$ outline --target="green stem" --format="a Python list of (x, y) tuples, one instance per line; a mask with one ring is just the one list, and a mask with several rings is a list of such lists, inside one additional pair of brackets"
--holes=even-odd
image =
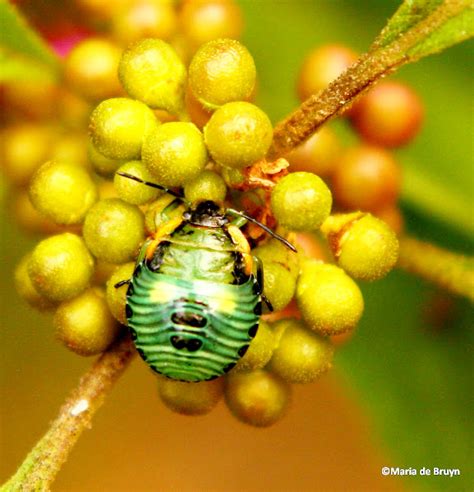
[(474, 302), (474, 257), (455, 253), (443, 249), (432, 244), (408, 237), (404, 237), (400, 239), (400, 254), (398, 266), (458, 295), (464, 296)]
[(421, 212), (425, 212), (443, 222), (449, 227), (454, 228), (465, 236), (472, 238), (474, 237), (474, 222), (472, 218), (471, 205), (469, 201), (460, 194), (451, 192), (449, 188), (433, 180), (417, 169), (415, 164), (409, 166), (405, 166), (403, 172), (403, 184), (401, 196), (403, 203)]
[(103, 403), (106, 396), (128, 365), (135, 353), (131, 340), (127, 337), (118, 341), (97, 360), (86, 374), (81, 378), (77, 387), (72, 391), (45, 435), (41, 438), (27, 456), (14, 475), (0, 488), (0, 492), (12, 492), (47, 491), (84, 429), (90, 428), (93, 416)]

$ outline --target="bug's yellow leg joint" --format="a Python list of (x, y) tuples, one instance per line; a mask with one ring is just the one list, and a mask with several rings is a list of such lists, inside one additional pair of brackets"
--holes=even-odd
[(236, 246), (237, 251), (242, 252), (245, 266), (245, 271), (246, 275), (252, 274), (253, 270), (253, 258), (250, 252), (250, 246), (247, 239), (242, 232), (237, 226), (233, 225), (228, 225), (227, 230), (233, 242)]
[(170, 235), (174, 232), (176, 228), (180, 226), (183, 220), (181, 216), (177, 216), (162, 224), (161, 224), (153, 234), (152, 239), (149, 244), (147, 248), (145, 256), (147, 260), (151, 259), (157, 247), (162, 240), (166, 237)]

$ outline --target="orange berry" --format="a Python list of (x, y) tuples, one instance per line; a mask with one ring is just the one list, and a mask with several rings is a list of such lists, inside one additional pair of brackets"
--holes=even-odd
[(340, 206), (352, 210), (360, 209), (366, 211), (373, 211), (395, 203), (399, 194), (401, 182), (401, 171), (393, 156), (384, 149), (365, 145), (361, 145), (349, 149), (343, 154), (336, 167), (333, 177), (333, 186), (332, 190), (336, 201)]
[(302, 171), (311, 172), (322, 177), (330, 176), (334, 170), (338, 158), (341, 152), (341, 148), (338, 140), (333, 131), (326, 127), (323, 127), (316, 133), (286, 156), (290, 166), (289, 170), (292, 172), (297, 171)]
[(414, 138), (420, 129), (423, 117), (423, 106), (417, 94), (410, 88), (402, 83), (394, 81), (388, 81), (381, 83), (371, 90), (354, 105), (351, 110), (351, 120), (354, 127), (364, 140), (370, 143), (386, 147), (397, 147), (405, 144)]
[(190, 0), (185, 2), (182, 8), (179, 19), (181, 23), (182, 30), (190, 44), (194, 49), (211, 40), (219, 38), (227, 38), (238, 39), (242, 30), (243, 24), (241, 12), (239, 7), (233, 0)]
[(297, 82), (297, 89), (298, 95), (302, 101), (324, 89), (329, 83), (335, 79), (357, 59), (357, 54), (352, 50), (346, 46), (334, 44), (321, 46), (311, 51), (304, 61), (299, 74)]

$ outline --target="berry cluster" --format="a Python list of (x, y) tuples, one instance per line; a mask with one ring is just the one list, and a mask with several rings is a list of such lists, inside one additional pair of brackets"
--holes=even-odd
[[(247, 48), (234, 39), (240, 31), (240, 13), (232, 1), (211, 0), (200, 2), (185, 2), (178, 13), (166, 2), (128, 1), (120, 15), (108, 21), (112, 40), (91, 38), (78, 43), (64, 61), (64, 80), (67, 88), (57, 88), (64, 103), (58, 112), (62, 130), (45, 123), (40, 114), (37, 123), (11, 123), (6, 129), (4, 171), (15, 186), (15, 217), (27, 229), (48, 235), (18, 265), (15, 278), (19, 294), (40, 311), (53, 310), (57, 338), (78, 355), (100, 354), (126, 329), (125, 286), (116, 289), (116, 284), (132, 276), (135, 258), (143, 241), (160, 227), (161, 213), (174, 197), (122, 175), (126, 174), (180, 192), (194, 206), (208, 199), (224, 207), (239, 208), (280, 233), (299, 249), (295, 254), (276, 239), (270, 239), (251, 223), (244, 231), (264, 269), (264, 294), (276, 312), (265, 312), (249, 349), (227, 376), (209, 382), (186, 383), (158, 377), (160, 398), (171, 410), (190, 415), (208, 413), (223, 395), (230, 410), (239, 420), (255, 426), (269, 426), (281, 417), (287, 407), (292, 383), (312, 383), (331, 367), (334, 350), (333, 337), (353, 331), (363, 313), (363, 297), (354, 279), (373, 281), (384, 277), (397, 262), (398, 244), (395, 232), (379, 216), (392, 223), (401, 175), (393, 158), (384, 148), (407, 142), (418, 129), (421, 112), (417, 98), (401, 84), (383, 83), (350, 109), (349, 118), (366, 143), (343, 152), (336, 136), (326, 127), (285, 158), (271, 159), (272, 125), (266, 113), (252, 102), (257, 81), (255, 63)], [(305, 63), (299, 78), (298, 92), (303, 98), (320, 90), (356, 57), (351, 51), (340, 47), (329, 47), (315, 51)], [(95, 105), (89, 120), (90, 143), (84, 142), (83, 123), (91, 104)], [(81, 7), (93, 9), (101, 3), (80, 0)], [(330, 216), (334, 198), (339, 213)], [(131, 43), (123, 52), (119, 44)]]

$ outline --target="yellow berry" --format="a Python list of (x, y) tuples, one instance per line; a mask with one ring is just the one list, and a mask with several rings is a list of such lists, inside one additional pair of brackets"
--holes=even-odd
[(49, 161), (41, 166), (32, 177), (30, 188), (30, 194), (31, 202), (37, 210), (58, 224), (76, 224), (82, 222), (87, 212), (97, 199), (98, 195), (97, 187), (86, 170), (76, 164), (56, 161)]
[(115, 96), (120, 95), (121, 89), (117, 74), (121, 51), (119, 47), (107, 40), (99, 38), (89, 38), (75, 45), (64, 61), (64, 78), (66, 83), (73, 91), (87, 99), (93, 101), (97, 101)]
[(224, 381), (222, 377), (211, 381), (206, 381), (195, 383), (181, 382), (163, 378), (159, 378), (158, 383), (158, 388), (160, 397), (164, 404), (172, 411), (185, 415), (203, 415), (209, 413), (217, 404), (223, 395)]
[(278, 332), (279, 343), (275, 349), (268, 368), (289, 383), (307, 383), (315, 381), (324, 373), (331, 368), (334, 350), (329, 340), (309, 330), (301, 321), (294, 319), (285, 319), (277, 322), (274, 326), (275, 331)]
[(73, 298), (79, 294), (89, 285), (94, 269), (94, 261), (81, 238), (71, 233), (66, 233), (49, 237), (40, 242), (34, 249), (28, 264), (28, 271), (33, 284), (39, 293), (51, 301), (62, 301)]
[(119, 77), (125, 89), (130, 96), (143, 102), (152, 108), (166, 110), (173, 114), (179, 114), (184, 106), (184, 86), (186, 79), (186, 68), (173, 48), (163, 40), (150, 38), (139, 41), (133, 44), (123, 53), (119, 67)]
[(141, 102), (126, 98), (113, 98), (101, 102), (94, 110), (91, 116), (89, 128), (92, 142), (98, 152), (111, 159), (139, 159), (141, 155), (142, 145), (145, 138), (156, 128), (159, 123), (151, 109)]
[(303, 318), (310, 328), (323, 335), (332, 335), (339, 334), (352, 329), (356, 326), (362, 314), (364, 306), (363, 297), (357, 284), (341, 269), (334, 265), (326, 264), (313, 260), (307, 260), (302, 266), (301, 272), (297, 282), (296, 293), (297, 302)]
[(265, 321), (261, 320), (260, 321), (257, 334), (250, 344), (249, 348), (245, 354), (237, 363), (231, 372), (245, 372), (263, 368), (268, 362), (272, 356), (275, 345), (275, 337), (273, 331)]
[(371, 281), (383, 278), (395, 265), (398, 259), (399, 244), (395, 232), (383, 221), (369, 214), (358, 213), (354, 214), (342, 214), (329, 217), (321, 229), (327, 237), (331, 248), (339, 266), (354, 278)]
[(167, 187), (181, 186), (194, 179), (204, 170), (208, 157), (202, 134), (194, 124), (187, 122), (168, 122), (159, 127), (144, 141), (142, 157), (143, 162), (157, 183)]
[(189, 69), (189, 85), (192, 92), (205, 107), (215, 108), (229, 102), (247, 100), (253, 92), (256, 80), (256, 70), (253, 58), (246, 48), (239, 42), (233, 39), (216, 39), (205, 44), (198, 50), (191, 62)]
[(86, 244), (95, 257), (101, 260), (113, 263), (122, 263), (131, 260), (138, 253), (138, 249), (144, 238), (144, 216), (136, 206), (126, 203), (119, 199), (112, 198), (98, 201), (89, 211), (84, 222), (83, 233)]
[(45, 311), (50, 310), (56, 305), (40, 294), (33, 284), (28, 272), (28, 266), (31, 255), (31, 253), (24, 256), (20, 261), (16, 268), (15, 267), (14, 278), (15, 286), (18, 293), (22, 298), (28, 302), (28, 304), (40, 311)]
[(288, 406), (290, 395), (290, 387), (285, 382), (275, 375), (262, 370), (255, 370), (255, 371), (243, 373), (231, 373), (226, 377), (225, 394), (226, 403), (230, 410), (237, 419), (247, 424), (259, 427), (266, 427), (272, 425), (282, 418)]
[(112, 316), (106, 302), (103, 290), (96, 287), (89, 289), (77, 297), (62, 303), (58, 308), (54, 316), (54, 323), (56, 330), (56, 337), (71, 350), (79, 355), (88, 356), (103, 352), (115, 339), (119, 332), (119, 325)]

